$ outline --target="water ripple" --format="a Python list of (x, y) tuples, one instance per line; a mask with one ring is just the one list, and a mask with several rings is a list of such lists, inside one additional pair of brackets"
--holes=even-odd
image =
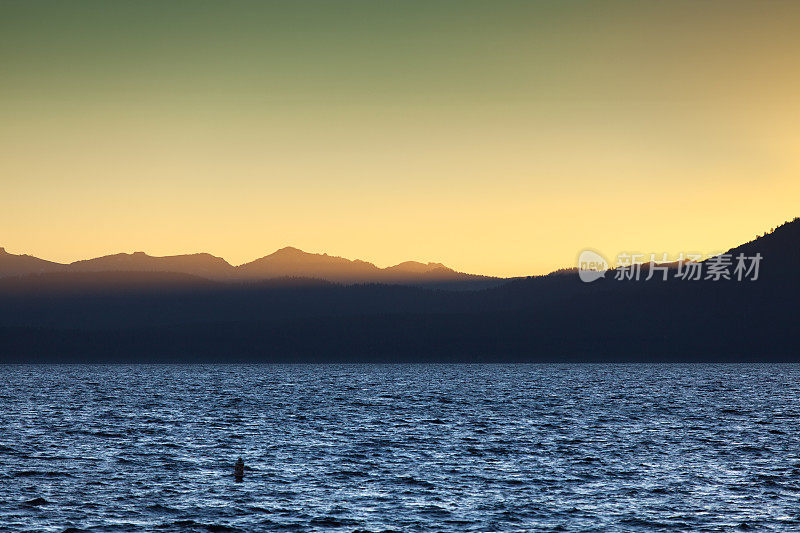
[[(0, 481), (0, 531), (344, 531), (506, 531), (797, 530), (800, 526), (796, 502), (800, 492), (800, 368), (790, 365), (474, 365), (30, 366), (0, 366)], [(242, 455), (247, 466), (244, 483), (233, 481), (233, 462)]]

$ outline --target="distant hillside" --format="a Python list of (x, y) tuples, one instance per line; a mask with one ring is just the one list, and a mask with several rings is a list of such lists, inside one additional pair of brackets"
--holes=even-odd
[(379, 281), (383, 271), (371, 263), (359, 260), (350, 260), (325, 254), (313, 254), (291, 247), (285, 247), (269, 255), (237, 267), (237, 274), (242, 277), (250, 279), (268, 279), (292, 276), (323, 279), (331, 281), (350, 283)]
[(121, 253), (92, 259), (77, 261), (65, 266), (68, 272), (168, 272), (189, 274), (210, 279), (231, 279), (235, 274), (235, 268), (222, 258), (205, 253), (159, 257), (150, 256), (142, 252), (136, 252), (131, 254)]
[(0, 248), (0, 277), (47, 273), (48, 272), (58, 272), (66, 270), (66, 265), (61, 264), (41, 259), (27, 255), (17, 255), (8, 253), (4, 248)]
[(217, 281), (240, 282), (255, 282), (268, 280), (313, 279), (346, 284), (373, 283), (436, 286), (455, 289), (481, 288), (500, 284), (502, 279), (485, 276), (459, 273), (439, 263), (422, 263), (409, 261), (383, 269), (368, 262), (321, 254), (308, 253), (293, 247), (286, 247), (254, 261), (238, 266), (233, 266), (223, 259), (207, 253), (203, 253), (158, 257), (151, 256), (143, 252), (121, 253), (64, 264), (47, 261), (30, 256), (9, 254), (0, 248), (0, 277), (17, 276), (57, 272), (75, 273), (126, 272), (157, 272), (186, 274)]
[(495, 285), (502, 280), (486, 276), (464, 274), (449, 268), (440, 263), (422, 263), (414, 261), (408, 261), (382, 269), (371, 263), (359, 260), (352, 260), (326, 254), (313, 254), (291, 247), (286, 247), (264, 257), (237, 267), (236, 271), (238, 276), (245, 279), (271, 279), (285, 277), (298, 277), (318, 279), (348, 284), (357, 283), (383, 283), (417, 285), (439, 285), (449, 283), (472, 283), (481, 286)]
[(741, 253), (749, 257), (753, 256), (757, 253), (761, 254), (763, 258), (762, 263), (768, 275), (775, 273), (790, 274), (800, 271), (800, 216), (783, 224), (762, 236), (734, 248), (725, 253), (735, 256)]

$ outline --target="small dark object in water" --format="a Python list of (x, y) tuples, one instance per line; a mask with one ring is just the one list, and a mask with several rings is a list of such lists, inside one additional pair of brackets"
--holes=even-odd
[(24, 501), (24, 505), (31, 506), (35, 506), (44, 505), (48, 503), (50, 503), (43, 498), (39, 497), (36, 498), (25, 502)]
[(244, 463), (241, 457), (236, 462), (234, 471), (235, 481), (239, 482), (243, 481), (244, 471)]

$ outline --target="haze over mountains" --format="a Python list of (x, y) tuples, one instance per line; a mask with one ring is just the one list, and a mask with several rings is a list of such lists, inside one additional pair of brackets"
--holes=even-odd
[[(566, 269), (544, 276), (503, 280), (481, 290), (452, 291), (426, 284), (300, 282), (266, 281), (258, 276), (289, 272), (320, 273), (319, 261), (330, 275), (365, 277), (383, 269), (362, 263), (285, 249), (247, 265), (245, 273), (257, 281), (231, 283), (180, 272), (109, 270), (116, 265), (130, 270), (129, 262), (162, 265), (161, 259), (131, 253), (78, 264), (83, 270), (0, 277), (0, 361), (167, 362), (334, 362), (357, 361), (390, 362), (423, 361), (493, 362), (508, 361), (800, 361), (800, 333), (795, 312), (800, 296), (800, 219), (796, 219), (727, 253), (762, 256), (758, 280), (681, 280), (674, 273), (665, 280), (615, 280), (611, 273), (590, 283), (581, 282), (576, 272)], [(196, 273), (236, 269), (211, 256), (183, 256), (179, 265)], [(6, 254), (0, 259), (7, 270), (20, 273), (30, 268), (65, 268), (36, 258)], [(427, 270), (414, 263), (401, 269), (402, 273), (416, 269)]]
[(141, 272), (158, 272), (186, 274), (216, 281), (257, 281), (287, 278), (306, 278), (346, 284), (364, 283), (423, 284), (469, 283), (479, 286), (486, 286), (500, 280), (487, 276), (475, 275), (458, 272), (440, 263), (424, 263), (408, 261), (386, 268), (380, 268), (369, 262), (321, 254), (308, 253), (293, 247), (285, 247), (273, 253), (245, 264), (233, 266), (223, 258), (204, 253), (157, 257), (141, 252), (116, 254), (64, 264), (48, 261), (31, 256), (10, 254), (4, 248), (0, 248), (0, 277), (58, 273)]

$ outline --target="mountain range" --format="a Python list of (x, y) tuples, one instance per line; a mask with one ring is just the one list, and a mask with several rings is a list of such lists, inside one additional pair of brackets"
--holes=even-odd
[(472, 288), (491, 285), (500, 279), (458, 272), (440, 263), (425, 263), (409, 261), (385, 268), (380, 268), (369, 262), (322, 254), (308, 253), (293, 247), (285, 247), (259, 259), (235, 267), (224, 259), (207, 253), (154, 257), (143, 252), (121, 253), (77, 261), (67, 264), (53, 262), (28, 255), (14, 255), (0, 247), (0, 278), (36, 274), (93, 272), (164, 272), (186, 274), (216, 281), (258, 281), (291, 278), (313, 279), (345, 284), (368, 283), (379, 283), (417, 285), (469, 284)]
[[(666, 280), (627, 280), (610, 273), (590, 283), (582, 282), (574, 269), (563, 269), (544, 276), (499, 280), (480, 290), (443, 290), (439, 285), (383, 283), (346, 283), (300, 278), (261, 278), (286, 273), (319, 274), (318, 260), (341, 279), (366, 279), (364, 274), (384, 270), (367, 264), (286, 250), (252, 263), (236, 278), (212, 279), (210, 264), (229, 269), (210, 256), (191, 261), (177, 260), (184, 272), (144, 270), (131, 271), (130, 261), (162, 265), (166, 259), (126, 253), (70, 270), (32, 257), (3, 254), (4, 271), (17, 273), (0, 278), (0, 362), (590, 362), (673, 362), (800, 361), (800, 330), (795, 313), (800, 296), (800, 219), (795, 219), (726, 253), (763, 257), (757, 279), (681, 280), (674, 271)], [(32, 268), (53, 268), (57, 271), (24, 275)], [(404, 274), (420, 266), (413, 264), (400, 269)]]

